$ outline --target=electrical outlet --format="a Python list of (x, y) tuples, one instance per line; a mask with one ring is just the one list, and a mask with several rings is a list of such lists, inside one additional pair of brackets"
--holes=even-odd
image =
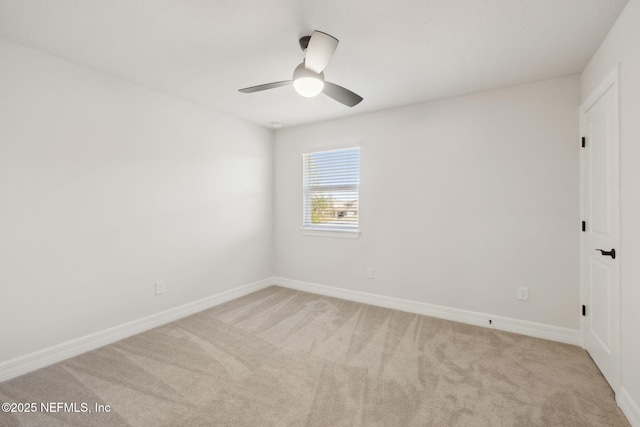
[(155, 285), (155, 295), (160, 295), (164, 293), (165, 291), (165, 282), (163, 281), (157, 281)]
[(368, 267), (366, 271), (366, 277), (369, 279), (373, 279), (374, 277), (374, 269), (372, 267)]
[(529, 291), (528, 287), (518, 287), (517, 298), (518, 300), (527, 301), (528, 301), (529, 295)]

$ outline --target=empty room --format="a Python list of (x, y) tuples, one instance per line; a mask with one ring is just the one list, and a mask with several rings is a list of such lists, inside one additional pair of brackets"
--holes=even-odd
[(201, 1), (0, 0), (0, 426), (640, 426), (640, 60), (640, 0), (493, 0)]

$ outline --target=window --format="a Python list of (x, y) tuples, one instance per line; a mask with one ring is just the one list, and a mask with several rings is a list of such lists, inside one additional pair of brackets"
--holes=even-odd
[(342, 232), (341, 237), (357, 237), (359, 225), (359, 163), (360, 151), (359, 147), (343, 149), (308, 153), (303, 154), (303, 230)]

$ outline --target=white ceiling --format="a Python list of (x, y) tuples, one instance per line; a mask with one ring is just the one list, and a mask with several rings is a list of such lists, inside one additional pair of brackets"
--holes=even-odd
[[(0, 36), (72, 61), (99, 69), (135, 83), (186, 99), (264, 126), (276, 121), (290, 126), (438, 99), (581, 72), (629, 0), (213, 0), (0, 0)], [(325, 72), (326, 79), (364, 96), (364, 101), (353, 108), (346, 107), (323, 95), (311, 99), (301, 98), (291, 86), (253, 94), (238, 93), (239, 88), (288, 79), (305, 54), (298, 47), (298, 38), (318, 29), (341, 40), (336, 52)]]

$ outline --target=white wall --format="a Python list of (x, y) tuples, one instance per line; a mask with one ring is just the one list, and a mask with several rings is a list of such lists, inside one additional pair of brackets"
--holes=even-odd
[[(0, 362), (97, 331), (271, 276), (272, 272), (273, 188), (273, 132), (192, 104), (0, 39)], [(153, 285), (158, 280), (166, 281), (166, 293), (155, 298)]]
[[(609, 34), (582, 74), (582, 98), (586, 99), (608, 72), (618, 63), (620, 68), (620, 151), (621, 219), (621, 246), (619, 252), (621, 280), (621, 361), (622, 373), (621, 384), (628, 396), (640, 407), (640, 334), (637, 330), (640, 326), (640, 311), (638, 307), (640, 299), (640, 112), (640, 0), (630, 0)], [(640, 411), (635, 415), (640, 418)]]
[[(579, 328), (579, 150), (578, 137), (579, 75), (557, 79), (284, 130), (276, 131), (275, 158), (275, 201), (276, 275), (293, 279), (575, 329)], [(350, 140), (361, 141), (361, 237), (356, 240), (303, 236), (300, 232), (302, 207), (301, 152), (329, 147)], [(516, 287), (529, 286), (530, 301), (516, 301)], [(367, 266), (375, 268), (375, 280), (364, 278)]]

